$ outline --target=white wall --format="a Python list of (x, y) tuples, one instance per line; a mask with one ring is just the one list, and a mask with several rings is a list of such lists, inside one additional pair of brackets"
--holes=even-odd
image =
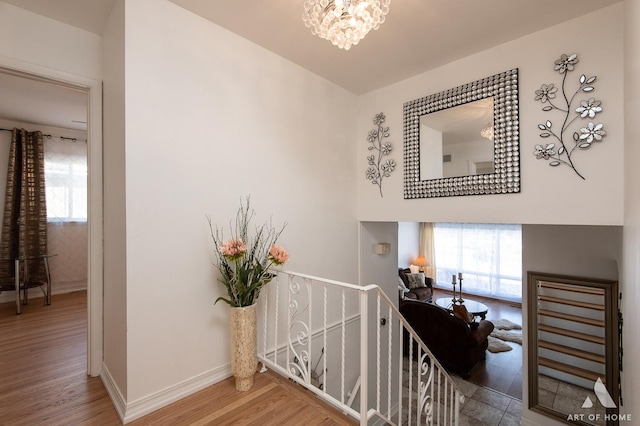
[[(398, 251), (398, 223), (390, 223), (362, 222), (360, 228), (360, 250), (361, 264), (370, 266), (361, 270), (360, 275), (360, 284), (363, 285), (375, 284), (381, 287), (382, 289), (392, 301), (397, 302), (398, 288), (398, 275), (397, 271)], [(391, 249), (388, 254), (380, 255), (376, 254), (375, 247), (377, 243), (391, 243)]]
[(398, 225), (398, 249), (397, 266), (405, 268), (409, 266), (414, 259), (419, 255), (420, 243), (420, 236), (419, 232), (420, 228), (420, 224), (416, 222), (400, 222)]
[[(623, 214), (623, 144), (622, 95), (622, 5), (618, 4), (539, 32), (523, 37), (359, 97), (358, 164), (358, 214), (362, 221), (437, 221), (621, 225)], [(472, 196), (414, 200), (404, 200), (402, 167), (397, 167), (390, 177), (385, 179), (384, 199), (380, 197), (375, 188), (365, 178), (367, 149), (366, 137), (373, 115), (382, 111), (387, 115), (385, 125), (389, 125), (393, 150), (390, 158), (402, 165), (403, 103), (501, 72), (519, 67), (521, 160), (522, 191), (518, 194)], [(549, 114), (541, 111), (542, 105), (534, 100), (535, 92), (544, 83), (561, 84), (561, 75), (553, 70), (554, 62), (563, 53), (575, 53), (579, 55), (580, 62), (571, 77), (577, 79), (581, 73), (598, 76), (592, 96), (602, 100), (603, 112), (596, 119), (605, 123), (608, 134), (603, 142), (584, 152), (575, 153), (574, 158), (587, 181), (582, 180), (568, 167), (553, 168), (533, 156), (534, 146), (543, 142), (536, 125), (549, 118)], [(598, 35), (585, 37), (585, 31)]]
[(104, 365), (103, 378), (119, 413), (123, 418), (128, 392), (127, 302), (126, 259), (127, 249), (126, 244), (125, 163), (125, 126), (126, 122), (125, 87), (125, 31), (125, 0), (119, 0), (114, 7), (104, 31), (104, 111), (103, 115), (104, 129), (104, 146), (103, 153), (104, 175), (103, 195), (104, 203), (104, 299), (103, 303), (104, 311)]
[(623, 243), (623, 274), (621, 282), (622, 308), (624, 319), (624, 352), (622, 380), (622, 394), (625, 404), (620, 412), (631, 414), (633, 422), (638, 422), (640, 418), (640, 404), (637, 403), (640, 392), (640, 355), (640, 311), (638, 307), (640, 300), (640, 212), (640, 170), (638, 163), (640, 156), (640, 145), (637, 135), (637, 114), (640, 108), (640, 2), (633, 0), (624, 0), (625, 54), (624, 73), (625, 95), (624, 99), (625, 139), (625, 200)]
[(142, 404), (152, 394), (188, 380), (205, 376), (216, 377), (229, 372), (228, 317), (226, 306), (212, 304), (223, 292), (212, 266), (212, 247), (205, 215), (210, 214), (214, 222), (224, 226), (234, 216), (241, 198), (250, 194), (258, 223), (273, 217), (274, 224), (289, 223), (280, 241), (290, 252), (289, 269), (354, 283), (357, 279), (357, 242), (354, 127), (352, 111), (357, 107), (355, 96), (271, 53), (167, 1), (145, 0), (125, 3), (125, 54), (126, 252), (127, 400), (130, 405)]
[(546, 225), (522, 225), (523, 262), (523, 279), (527, 278), (525, 272), (529, 271), (614, 280), (619, 280), (620, 265), (622, 257), (622, 227), (618, 226)]
[[(49, 261), (52, 280), (52, 285), (54, 289), (58, 288), (60, 292), (66, 292), (82, 290), (86, 290), (87, 286), (87, 245), (88, 241), (87, 222), (50, 222), (47, 227), (48, 237), (48, 248), (49, 252), (57, 255)], [(57, 294), (54, 290), (52, 294)]]
[(25, 64), (29, 64), (29, 71), (36, 72), (40, 69), (45, 76), (55, 73), (60, 77), (67, 75), (82, 76), (94, 79), (102, 79), (102, 60), (101, 55), (102, 41), (100, 36), (88, 32), (33, 13), (0, 1), (0, 26), (3, 35), (0, 39), (0, 65), (25, 70)]
[[(398, 244), (399, 236), (397, 223), (361, 222), (360, 231), (360, 264), (368, 266), (360, 271), (361, 276), (360, 285), (377, 284), (397, 307), (399, 302), (397, 265), (398, 257)], [(368, 312), (371, 319), (368, 326), (369, 370), (373, 370), (372, 366), (376, 365), (376, 322), (375, 317), (377, 307), (375, 293), (369, 293)], [(374, 375), (370, 374), (368, 387), (369, 403), (374, 405), (376, 392), (376, 383), (373, 379)], [(391, 243), (391, 249), (388, 254), (380, 255), (376, 254), (375, 249), (376, 244), (381, 242)], [(381, 341), (380, 353), (382, 357), (380, 363), (383, 370), (387, 362), (388, 347), (386, 341)], [(399, 362), (399, 354), (395, 345), (392, 357)], [(386, 316), (387, 309), (382, 304), (381, 316)], [(392, 396), (392, 406), (397, 403), (396, 394)], [(393, 322), (389, 322), (386, 326), (392, 326)], [(383, 329), (383, 335), (388, 332)], [(394, 333), (399, 329), (393, 329)]]

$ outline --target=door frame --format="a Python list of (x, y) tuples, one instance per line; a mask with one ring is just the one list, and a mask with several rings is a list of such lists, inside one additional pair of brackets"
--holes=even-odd
[(94, 377), (100, 375), (103, 362), (103, 217), (102, 122), (102, 81), (17, 60), (0, 55), (0, 72), (9, 73), (19, 76), (73, 88), (85, 90), (88, 96), (87, 113), (87, 154), (88, 176), (88, 255), (87, 298), (88, 321), (87, 334), (87, 374)]

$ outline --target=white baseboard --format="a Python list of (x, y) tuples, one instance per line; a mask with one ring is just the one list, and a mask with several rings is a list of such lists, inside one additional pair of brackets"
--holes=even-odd
[(119, 388), (113, 379), (107, 367), (103, 363), (101, 372), (100, 377), (111, 400), (114, 406), (119, 417), (124, 425), (124, 414), (126, 410), (126, 403), (124, 398)]
[[(119, 392), (114, 392), (118, 389), (111, 380), (113, 394), (107, 389), (124, 424), (128, 423), (150, 413), (223, 380), (231, 376), (231, 364), (226, 365), (213, 369), (178, 383), (162, 390), (128, 403), (124, 402)], [(121, 410), (117, 409), (120, 404)]]
[[(66, 283), (52, 283), (52, 295), (63, 294), (79, 291), (87, 290), (87, 282), (68, 282)], [(14, 291), (4, 291), (0, 296), (0, 303), (10, 302), (15, 303), (15, 295)], [(44, 297), (42, 291), (37, 288), (31, 288), (28, 293), (29, 297), (27, 298), (30, 300)]]

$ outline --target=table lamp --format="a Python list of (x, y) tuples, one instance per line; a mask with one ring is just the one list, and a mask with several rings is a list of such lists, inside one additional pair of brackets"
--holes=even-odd
[(419, 268), (419, 272), (424, 272), (424, 268), (428, 266), (430, 266), (430, 262), (423, 256), (418, 256), (413, 260), (412, 265), (420, 267)]

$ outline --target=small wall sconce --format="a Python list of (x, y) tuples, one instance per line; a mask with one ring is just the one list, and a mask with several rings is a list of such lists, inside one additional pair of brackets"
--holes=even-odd
[(391, 246), (390, 243), (377, 243), (375, 247), (375, 250), (376, 254), (381, 255), (389, 254)]

